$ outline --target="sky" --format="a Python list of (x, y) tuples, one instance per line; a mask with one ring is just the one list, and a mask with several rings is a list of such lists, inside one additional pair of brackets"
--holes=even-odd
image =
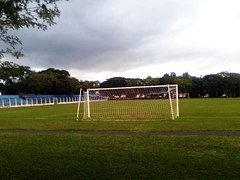
[(20, 64), (29, 66), (33, 69), (39, 71), (50, 67), (69, 71), (71, 76), (83, 80), (95, 81), (96, 80), (103, 81), (112, 77), (138, 78), (155, 77), (161, 77), (166, 73), (176, 72), (177, 76), (187, 72), (192, 76), (202, 76), (217, 73), (224, 71), (239, 73), (240, 61), (240, 0), (93, 0), (89, 1), (83, 0), (71, 0), (69, 1), (63, 1), (58, 4), (61, 14), (60, 18), (56, 19), (57, 24), (44, 31), (33, 29), (24, 29), (19, 31), (18, 34), (23, 43), (23, 52), (25, 56), (19, 59), (15, 59), (12, 57), (5, 57), (6, 60)]

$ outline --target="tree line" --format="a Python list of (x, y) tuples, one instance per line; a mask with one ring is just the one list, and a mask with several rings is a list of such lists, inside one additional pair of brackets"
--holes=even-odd
[(161, 85), (174, 84), (178, 84), (180, 94), (181, 93), (188, 93), (191, 98), (207, 97), (211, 97), (215, 98), (220, 97), (240, 97), (240, 74), (236, 73), (223, 72), (215, 74), (212, 74), (201, 77), (190, 76), (187, 72), (182, 74), (181, 76), (178, 76), (173, 72), (169, 74), (164, 74), (163, 77), (155, 78), (149, 76), (145, 79), (116, 77), (108, 79), (100, 84), (100, 87), (108, 87), (141, 86), (156, 85), (163, 84)]
[(180, 93), (189, 93), (190, 97), (194, 98), (201, 97), (240, 97), (240, 74), (236, 73), (223, 72), (215, 74), (212, 74), (201, 77), (190, 76), (187, 72), (182, 74), (181, 76), (178, 76), (173, 72), (169, 74), (165, 74), (161, 77), (154, 78), (150, 76), (144, 79), (136, 78), (112, 77), (100, 83), (99, 81), (82, 81), (70, 76), (69, 71), (50, 68), (37, 72), (33, 71), (27, 66), (19, 65), (15, 63), (7, 61), (0, 61), (0, 92), (3, 94), (32, 94), (65, 95), (78, 94), (81, 87), (84, 91), (88, 88), (101, 87), (116, 87), (139, 86), (144, 86), (164, 84), (178, 84)]

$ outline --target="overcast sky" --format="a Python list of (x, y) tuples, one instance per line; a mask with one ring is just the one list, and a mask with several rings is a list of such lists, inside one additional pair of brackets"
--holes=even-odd
[(174, 72), (178, 75), (187, 72), (193, 76), (198, 76), (226, 71), (239, 73), (240, 63), (240, 0), (88, 0), (69, 0), (71, 1), (58, 3), (61, 11), (61, 17), (57, 20), (57, 25), (49, 28), (48, 31), (30, 30), (22, 30), (18, 33), (24, 43), (23, 50), (25, 57), (18, 59), (11, 58), (5, 59), (21, 64), (30, 66), (33, 69), (40, 70), (45, 69), (50, 67), (68, 70), (72, 76), (82, 80), (98, 80), (103, 81), (109, 78), (119, 76), (129, 78), (146, 78), (147, 76), (160, 77), (164, 74)]

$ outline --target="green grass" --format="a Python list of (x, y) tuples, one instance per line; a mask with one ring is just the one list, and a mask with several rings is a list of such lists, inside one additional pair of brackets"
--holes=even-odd
[[(169, 100), (165, 99), (154, 99), (150, 100), (147, 99), (143, 100), (112, 100), (106, 101), (92, 102), (90, 103), (91, 115), (91, 119), (94, 120), (125, 120), (129, 119), (142, 120), (163, 120), (170, 119), (171, 117), (171, 112), (169, 102)], [(176, 101), (172, 101), (173, 106), (177, 107), (176, 106)], [(176, 115), (176, 108), (173, 109), (175, 109), (174, 115), (175, 113)]]
[[(240, 137), (195, 136), (127, 136), (64, 134), (30, 134), (6, 133), (0, 133), (0, 179), (238, 179), (240, 170)], [(140, 119), (119, 121), (117, 120), (84, 120), (76, 121), (76, 117), (77, 104), (34, 107), (0, 109), (0, 129), (50, 130), (97, 130), (106, 131), (110, 130), (147, 131), (192, 131), (197, 130), (236, 131), (240, 131), (240, 99), (184, 99), (180, 101), (180, 116), (177, 120)]]
[(104, 120), (100, 119), (90, 120), (84, 120), (76, 121), (77, 104), (45, 106), (34, 107), (14, 108), (0, 109), (0, 129), (33, 129), (56, 130), (61, 129), (84, 130), (120, 130), (143, 131), (171, 131), (194, 130), (226, 130), (231, 131), (240, 130), (240, 113), (239, 109), (240, 105), (240, 99), (236, 98), (237, 99), (186, 99), (180, 100), (180, 117), (176, 120), (140, 119), (117, 121), (119, 120)]
[(240, 155), (239, 151), (240, 145), (240, 138), (218, 137), (178, 137), (140, 136), (94, 136), (72, 135), (9, 135), (3, 134), (0, 138), (0, 175), (1, 179), (213, 179), (238, 179), (240, 167)]

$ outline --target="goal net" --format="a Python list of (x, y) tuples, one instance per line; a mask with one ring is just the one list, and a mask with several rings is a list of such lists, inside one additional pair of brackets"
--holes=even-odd
[(84, 96), (84, 113), (83, 118), (89, 118), (97, 120), (109, 120), (116, 119), (120, 120), (131, 119), (141, 119), (145, 120), (156, 119), (175, 119), (179, 116), (178, 93), (178, 85), (158, 85), (156, 86), (146, 86), (128, 87), (106, 88), (96, 88), (87, 90)]

